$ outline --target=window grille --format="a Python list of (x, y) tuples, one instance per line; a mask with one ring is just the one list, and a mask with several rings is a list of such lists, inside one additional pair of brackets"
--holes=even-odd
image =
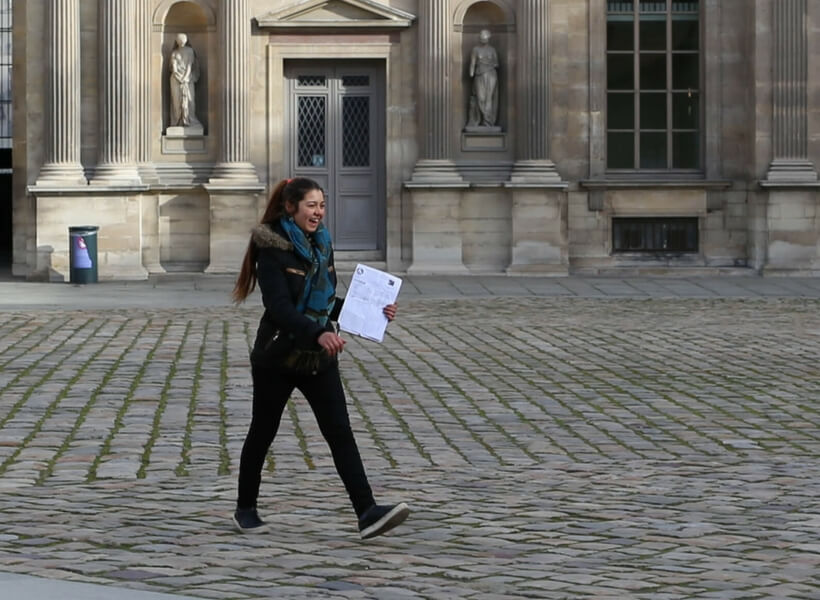
[(326, 87), (326, 77), (322, 75), (302, 75), (298, 77), (298, 87)]
[(326, 130), (326, 96), (299, 96), (298, 101), (298, 166), (321, 167), (325, 166)]
[(616, 217), (612, 219), (613, 235), (613, 252), (639, 252), (656, 253), (660, 252), (691, 253), (698, 251), (698, 221), (697, 217), (623, 218)]
[(370, 121), (370, 98), (366, 96), (344, 96), (342, 102), (343, 116), (342, 121), (343, 131), (342, 136), (343, 156), (343, 167), (365, 167), (370, 165), (369, 147), (370, 137), (369, 125)]
[(700, 0), (607, 0), (607, 168), (611, 170), (697, 170), (701, 168), (700, 51)]

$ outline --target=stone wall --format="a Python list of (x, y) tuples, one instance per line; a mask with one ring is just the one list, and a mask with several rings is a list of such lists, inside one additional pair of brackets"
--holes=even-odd
[[(778, 68), (797, 51), (804, 59), (806, 73), (816, 73), (820, 57), (820, 4), (803, 0), (703, 0), (703, 172), (691, 177), (637, 175), (628, 181), (606, 173), (605, 0), (486, 0), (384, 0), (378, 5), (417, 16), (407, 27), (354, 26), (355, 20), (370, 18), (361, 5), (340, 2), (319, 12), (330, 24), (317, 27), (259, 26), (259, 18), (294, 6), (291, 0), (120, 0), (104, 5), (92, 0), (32, 0), (14, 3), (14, 134), (13, 273), (36, 278), (66, 280), (68, 225), (99, 224), (100, 277), (121, 279), (180, 269), (219, 272), (237, 270), (253, 222), (260, 216), (272, 183), (288, 174), (285, 67), (289, 60), (376, 61), (385, 71), (384, 237), (380, 265), (397, 272), (476, 272), (560, 274), (634, 268), (635, 260), (612, 254), (612, 218), (620, 216), (685, 216), (698, 218), (700, 252), (684, 258), (657, 257), (656, 266), (672, 273), (682, 268), (745, 269), (765, 273), (817, 273), (820, 269), (820, 215), (816, 169), (820, 156), (820, 80)], [(489, 28), (500, 58), (499, 131), (467, 132), (465, 127), (471, 81), (466, 70), (470, 51), (481, 28)], [(168, 59), (179, 32), (185, 32), (202, 63), (196, 96), (203, 133), (179, 138), (168, 135)], [(62, 91), (79, 99), (79, 131), (56, 144), (51, 115), (67, 115), (65, 106), (51, 101), (55, 85), (49, 71), (57, 38), (46, 36), (57, 8), (66, 23), (77, 8), (78, 85)], [(115, 18), (134, 14), (133, 64), (114, 63), (100, 40), (126, 33), (101, 30), (100, 11), (106, 8)], [(122, 155), (124, 179), (97, 181), (102, 158)], [(133, 71), (132, 88), (120, 99), (105, 69)], [(116, 139), (105, 129), (103, 115), (112, 113), (133, 127)], [(50, 164), (57, 150), (75, 157), (82, 177), (61, 162)], [(804, 51), (782, 44), (805, 24)], [(791, 93), (805, 88), (806, 103)]]

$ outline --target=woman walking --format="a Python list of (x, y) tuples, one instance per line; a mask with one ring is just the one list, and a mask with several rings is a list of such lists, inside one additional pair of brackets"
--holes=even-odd
[[(260, 223), (253, 231), (233, 293), (234, 300), (239, 304), (259, 285), (265, 310), (260, 322), (251, 356), (253, 399), (251, 424), (241, 452), (237, 504), (233, 519), (236, 528), (242, 533), (261, 532), (266, 528), (257, 511), (257, 502), (264, 460), (276, 434), (285, 405), (294, 389), (299, 389), (308, 401), (331, 451), (334, 463), (356, 512), (361, 538), (368, 538), (383, 534), (405, 520), (409, 513), (407, 504), (377, 505), (374, 499), (351, 428), (338, 368), (338, 356), (345, 344), (331, 323), (338, 318), (343, 300), (335, 296), (336, 280), (330, 234), (321, 222), (325, 212), (324, 192), (315, 181), (305, 178), (282, 180), (276, 185)], [(389, 321), (395, 317), (397, 306), (392, 304), (383, 309)]]

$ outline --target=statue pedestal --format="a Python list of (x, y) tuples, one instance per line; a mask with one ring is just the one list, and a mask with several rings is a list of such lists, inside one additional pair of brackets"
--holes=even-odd
[(186, 154), (207, 153), (206, 142), (204, 134), (204, 127), (200, 125), (184, 127), (176, 126), (166, 128), (166, 133), (162, 138), (162, 154)]
[(463, 129), (461, 140), (461, 147), (462, 151), (504, 151), (506, 148), (506, 134), (502, 132), (501, 128), (496, 126), (490, 127), (468, 126)]

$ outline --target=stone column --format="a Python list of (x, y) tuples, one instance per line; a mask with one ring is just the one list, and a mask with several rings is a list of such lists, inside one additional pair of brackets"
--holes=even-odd
[(221, 74), (220, 90), (221, 131), (219, 162), (215, 165), (211, 178), (211, 182), (227, 183), (231, 182), (248, 183), (258, 183), (258, 176), (254, 167), (249, 161), (250, 154), (249, 137), (249, 55), (251, 19), (247, 0), (221, 0), (219, 4), (218, 25), (218, 49)]
[(150, 0), (137, 0), (136, 9), (136, 44), (136, 69), (138, 85), (136, 90), (135, 103), (136, 108), (135, 143), (135, 156), (139, 174), (144, 182), (158, 182), (158, 176), (151, 157), (152, 140), (151, 107), (152, 95), (154, 91), (152, 87), (151, 38), (152, 29)]
[(549, 2), (542, 0), (519, 0), (517, 4), (516, 29), (517, 38), (516, 92), (517, 133), (516, 158), (509, 181), (505, 183), (511, 194), (511, 262), (507, 269), (508, 274), (566, 275), (568, 271), (567, 194), (563, 191), (568, 185), (562, 180), (549, 156)]
[(135, 36), (136, 0), (106, 0), (99, 3), (99, 58), (100, 72), (99, 77), (100, 97), (99, 158), (95, 173), (91, 183), (98, 185), (141, 185), (135, 157)]
[(519, 0), (516, 29), (517, 47), (516, 82), (517, 87), (516, 120), (518, 125), (517, 140), (517, 156), (511, 175), (511, 184), (561, 184), (561, 178), (549, 156), (549, 2), (542, 0)]
[(412, 234), (413, 262), (408, 269), (409, 273), (430, 273), (455, 274), (468, 272), (463, 263), (461, 221), (462, 188), (467, 188), (469, 184), (462, 179), (452, 159), (452, 147), (451, 96), (452, 82), (450, 78), (451, 64), (452, 27), (448, 0), (428, 0), (419, 3), (419, 72), (420, 156), (410, 180), (404, 185), (411, 190), (412, 206)]
[(452, 160), (452, 153), (451, 92), (453, 83), (450, 77), (451, 63), (452, 27), (448, 0), (426, 0), (418, 4), (419, 10), (419, 73), (420, 153), (409, 186), (449, 186), (462, 187), (464, 183)]
[(766, 175), (769, 182), (814, 182), (818, 180), (816, 167), (808, 160), (807, 136), (808, 132), (808, 116), (807, 112), (808, 98), (807, 89), (808, 75), (807, 0), (778, 0), (773, 3), (773, 132), (773, 160)]
[(47, 4), (47, 29), (46, 34), (49, 54), (47, 98), (47, 133), (45, 143), (45, 162), (40, 171), (36, 186), (71, 186), (87, 184), (80, 160), (81, 148), (80, 128), (81, 116), (81, 77), (79, 0), (53, 0)]

